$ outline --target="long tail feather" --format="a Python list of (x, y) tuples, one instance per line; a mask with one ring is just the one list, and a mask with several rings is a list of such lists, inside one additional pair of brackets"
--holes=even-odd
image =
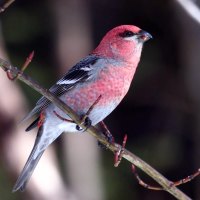
[(52, 125), (52, 121), (48, 120), (47, 119), (39, 129), (35, 142), (34, 146), (28, 159), (21, 173), (14, 186), (12, 191), (15, 192), (18, 190), (19, 190), (23, 191), (25, 188), (37, 164), (45, 150), (63, 131), (53, 124)]
[(13, 188), (12, 192), (16, 192), (17, 190), (24, 191), (25, 188), (27, 183), (29, 180), (39, 160), (44, 152), (44, 150), (38, 154), (36, 158), (32, 158), (34, 157), (34, 152), (32, 152), (28, 159), (28, 160), (25, 165), (21, 173), (21, 174), (17, 180), (16, 183)]
[(14, 186), (12, 192), (16, 192), (18, 190), (24, 191), (25, 188), (36, 166), (45, 150), (45, 149), (39, 152), (37, 151), (38, 145), (40, 145), (41, 136), (43, 131), (43, 127), (41, 127), (38, 131), (38, 133), (35, 142), (34, 146), (23, 169)]
[(39, 112), (40, 112), (40, 110), (39, 106), (37, 106), (29, 113), (27, 114), (29, 115), (27, 115), (19, 122), (20, 124), (23, 123), (34, 116), (36, 114)]

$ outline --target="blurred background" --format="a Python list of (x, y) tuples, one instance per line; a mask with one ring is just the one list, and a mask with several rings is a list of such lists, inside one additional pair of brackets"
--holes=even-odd
[[(45, 87), (49, 88), (65, 72), (72, 66), (91, 51), (99, 42), (106, 32), (117, 25), (126, 24), (136, 25), (152, 34), (154, 39), (145, 44), (141, 61), (128, 94), (119, 106), (105, 121), (118, 143), (122, 142), (124, 134), (128, 135), (127, 148), (147, 162), (169, 179), (173, 181), (186, 177), (196, 171), (200, 166), (200, 29), (200, 25), (174, 0), (161, 1), (157, 0), (112, 0), (108, 1), (104, 0), (63, 0), (55, 1), (51, 0), (37, 1), (16, 0), (5, 12), (0, 15), (0, 57), (10, 60), (12, 64), (21, 67), (30, 52), (35, 50), (35, 57), (26, 72)], [(99, 148), (96, 140), (87, 134), (64, 134), (49, 148), (40, 161), (24, 193), (10, 193), (17, 177), (22, 169), (34, 143), (37, 129), (27, 134), (24, 130), (28, 124), (19, 124), (19, 122), (34, 105), (40, 95), (19, 81), (15, 83), (8, 81), (4, 72), (0, 69), (0, 199), (9, 200), (27, 199), (32, 200), (65, 200), (118, 200), (123, 199), (164, 200), (175, 199), (165, 191), (152, 191), (145, 189), (139, 185), (131, 172), (131, 165), (124, 159), (118, 168), (113, 168), (113, 155), (110, 151)], [(200, 177), (180, 187), (178, 187), (193, 199), (200, 199)], [(138, 169), (140, 175), (148, 184), (156, 185), (154, 181)], [(196, 0), (197, 5), (200, 5), (200, 1)], [(6, 1), (0, 1), (1, 5)]]

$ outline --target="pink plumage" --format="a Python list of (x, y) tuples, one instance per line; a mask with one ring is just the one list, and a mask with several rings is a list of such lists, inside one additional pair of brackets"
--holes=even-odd
[[(73, 109), (77, 114), (81, 116), (85, 115), (90, 108), (99, 97), (99, 100), (88, 114), (88, 116), (93, 126), (100, 122), (114, 110), (127, 93), (139, 62), (144, 42), (151, 38), (150, 34), (135, 26), (129, 25), (122, 25), (113, 29), (106, 34), (96, 49), (89, 55), (83, 59), (73, 67), (55, 84), (49, 90), (57, 96)], [(24, 168), (15, 185), (12, 191), (24, 190), (27, 182), (28, 182), (39, 160), (46, 148), (63, 132), (77, 132), (77, 125), (62, 111), (43, 96), (37, 103), (35, 107), (27, 116), (24, 120), (31, 118), (33, 115), (43, 113), (44, 120), (38, 131), (38, 135), (32, 151), (24, 167)], [(37, 118), (27, 129), (27, 131), (36, 126), (40, 118)]]

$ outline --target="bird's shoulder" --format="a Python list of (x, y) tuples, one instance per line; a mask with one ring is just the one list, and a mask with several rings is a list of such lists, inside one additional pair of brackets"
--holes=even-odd
[[(73, 88), (79, 83), (82, 82), (87, 82), (94, 73), (93, 72), (95, 68), (95, 66), (98, 60), (100, 60), (100, 57), (93, 55), (89, 55), (83, 59), (75, 65), (60, 79), (51, 87), (50, 87), (49, 91), (53, 93), (55, 96), (59, 97)], [(36, 105), (33, 109), (23, 120), (24, 121), (30, 118), (34, 115), (40, 112), (49, 106), (51, 103), (48, 99), (43, 96), (37, 101)]]

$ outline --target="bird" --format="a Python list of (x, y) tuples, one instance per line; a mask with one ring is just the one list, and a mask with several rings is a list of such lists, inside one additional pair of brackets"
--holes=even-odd
[[(145, 42), (152, 38), (151, 34), (133, 25), (120, 25), (108, 31), (95, 49), (91, 53), (76, 64), (59, 80), (48, 90), (65, 103), (80, 116), (86, 115), (90, 125), (95, 126), (107, 117), (119, 104), (127, 93), (129, 89), (141, 56), (142, 49)], [(38, 126), (38, 131), (33, 148), (23, 169), (14, 186), (12, 191), (16, 192), (17, 190), (24, 191), (29, 180), (37, 164), (47, 147), (64, 132), (76, 132), (85, 131), (69, 118), (70, 117), (43, 96), (37, 101), (36, 105), (33, 109), (22, 121), (26, 121), (36, 115), (37, 117), (33, 122), (25, 131), (29, 131)]]

